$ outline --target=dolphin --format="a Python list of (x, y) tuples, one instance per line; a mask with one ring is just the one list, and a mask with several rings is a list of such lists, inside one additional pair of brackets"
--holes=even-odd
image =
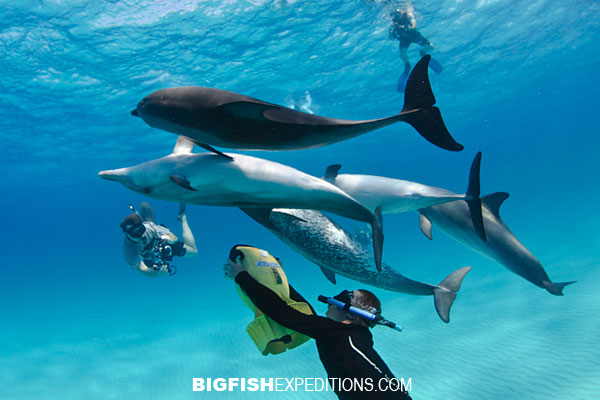
[(372, 268), (372, 254), (364, 248), (362, 244), (340, 226), (317, 210), (241, 208), (244, 212), (271, 231), (276, 236), (292, 249), (319, 266), (325, 275), (332, 283), (336, 283), (335, 273), (379, 288), (414, 295), (433, 295), (435, 308), (440, 318), (445, 322), (449, 323), (449, 312), (464, 277), (472, 267), (464, 267), (453, 272), (438, 285), (431, 285), (406, 278), (384, 262), (380, 273)]
[(332, 166), (328, 168), (325, 178), (339, 187), (370, 209), (380, 207), (381, 212), (386, 213), (413, 210), (420, 214), (420, 226), (425, 235), (431, 239), (432, 224), (437, 226), (445, 233), (474, 250), (495, 261), (534, 284), (556, 295), (562, 295), (562, 287), (575, 282), (553, 283), (540, 263), (518, 240), (500, 218), (499, 209), (503, 201), (508, 197), (508, 193), (496, 193), (479, 198), (479, 179), (474, 180), (474, 175), (478, 176), (481, 153), (478, 153), (473, 161), (466, 201), (443, 202), (461, 196), (447, 190), (422, 185), (417, 183), (381, 177), (344, 175), (337, 175), (340, 166)]
[(515, 237), (500, 217), (499, 210), (502, 203), (510, 196), (507, 192), (499, 192), (481, 197), (484, 223), (487, 240), (483, 241), (475, 232), (466, 204), (461, 201), (437, 205), (419, 210), (420, 216), (420, 226), (422, 231), (428, 238), (432, 240), (432, 225), (439, 227), (443, 232), (479, 253), (501, 264), (511, 271), (539, 287), (545, 289), (553, 295), (563, 295), (563, 288), (576, 281), (562, 282), (552, 282), (542, 265), (530, 251)]
[(415, 182), (378, 176), (353, 174), (338, 174), (341, 164), (330, 165), (327, 169), (324, 178), (355, 198), (368, 208), (374, 211), (378, 206), (382, 213), (399, 213), (416, 210), (463, 199), (467, 206), (476, 231), (480, 238), (485, 241), (486, 237), (483, 222), (480, 194), (480, 174), (481, 152), (478, 152), (473, 160), (470, 171), (467, 192), (461, 195), (453, 193), (444, 189), (429, 186)]
[(119, 182), (129, 189), (154, 198), (182, 203), (221, 206), (274, 208), (274, 207), (318, 209), (331, 212), (342, 216), (371, 223), (374, 237), (373, 241), (376, 267), (380, 270), (383, 239), (381, 223), (378, 217), (346, 193), (330, 183), (285, 165), (254, 157), (231, 153), (222, 155), (207, 153), (192, 153), (193, 143), (187, 138), (180, 136), (172, 154), (162, 158), (146, 162), (136, 166), (98, 172), (101, 178)]
[(400, 121), (408, 122), (426, 139), (435, 145), (447, 150), (459, 151), (464, 148), (452, 138), (443, 121), (430, 85), (427, 70), (430, 56), (426, 55), (416, 65), (408, 79), (405, 95), (404, 107), (400, 113), (386, 118), (358, 121), (337, 119), (310, 114), (228, 91), (213, 88), (189, 86), (168, 88), (155, 91), (141, 100), (131, 114), (140, 117), (150, 126), (188, 137), (201, 147), (215, 152), (214, 146), (234, 149), (253, 150), (291, 150), (315, 148), (342, 141)]

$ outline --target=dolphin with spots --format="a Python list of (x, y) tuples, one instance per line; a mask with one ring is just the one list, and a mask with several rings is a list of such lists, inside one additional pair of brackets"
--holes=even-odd
[(172, 154), (162, 158), (146, 162), (132, 167), (103, 171), (98, 174), (101, 178), (119, 182), (129, 189), (153, 198), (181, 203), (221, 206), (274, 208), (276, 207), (317, 209), (334, 213), (345, 217), (370, 223), (372, 227), (374, 238), (373, 243), (376, 267), (380, 270), (383, 239), (381, 223), (378, 217), (343, 191), (330, 183), (302, 172), (291, 167), (259, 158), (230, 153), (222, 155), (209, 153), (192, 153), (193, 143), (184, 137), (180, 136)]
[(265, 227), (292, 249), (319, 266), (325, 275), (332, 283), (336, 284), (336, 273), (369, 285), (388, 290), (412, 295), (433, 296), (435, 309), (442, 320), (448, 324), (450, 310), (463, 279), (472, 267), (464, 267), (453, 272), (438, 285), (431, 285), (406, 278), (384, 262), (380, 273), (373, 268), (373, 256), (358, 240), (329, 218), (319, 211), (302, 209), (277, 209), (241, 208), (244, 212)]
[[(479, 181), (470, 180), (467, 196), (472, 193), (471, 199), (446, 202), (440, 200), (445, 198), (452, 199), (456, 194), (447, 190), (421, 185), (416, 183), (381, 177), (338, 175), (339, 166), (329, 167), (326, 179), (342, 189), (369, 208), (380, 207), (382, 213), (413, 210), (419, 213), (421, 229), (428, 238), (432, 239), (432, 225), (436, 226), (446, 234), (483, 255), (501, 264), (511, 271), (537, 286), (545, 289), (552, 294), (561, 296), (564, 287), (574, 282), (553, 283), (541, 264), (536, 258), (512, 233), (500, 217), (499, 211), (501, 204), (509, 197), (508, 193), (495, 193), (479, 198)], [(475, 170), (478, 176), (481, 153), (477, 153), (471, 169), (471, 176)], [(479, 212), (472, 212), (479, 206)], [(438, 203), (426, 204), (431, 201)]]
[(416, 65), (409, 77), (405, 93), (404, 106), (400, 113), (386, 118), (359, 121), (338, 119), (310, 114), (229, 91), (213, 88), (191, 86), (160, 89), (150, 94), (140, 101), (131, 114), (141, 118), (150, 126), (187, 137), (200, 146), (212, 151), (217, 151), (213, 146), (233, 149), (254, 150), (292, 150), (316, 148), (349, 139), (400, 121), (410, 124), (428, 141), (446, 150), (459, 151), (464, 148), (452, 138), (443, 121), (430, 85), (427, 72), (430, 56), (426, 55)]

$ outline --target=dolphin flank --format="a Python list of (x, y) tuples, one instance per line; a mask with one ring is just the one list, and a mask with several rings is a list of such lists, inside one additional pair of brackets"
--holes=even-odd
[(294, 150), (320, 147), (342, 141), (400, 121), (408, 122), (428, 141), (446, 150), (459, 151), (464, 148), (452, 138), (443, 121), (430, 85), (427, 72), (430, 56), (426, 55), (416, 65), (409, 77), (406, 89), (404, 107), (399, 114), (385, 118), (359, 121), (336, 119), (306, 113), (232, 92), (213, 88), (191, 86), (167, 88), (153, 92), (140, 101), (131, 114), (140, 117), (150, 126), (188, 137), (200, 146), (213, 151), (212, 146), (248, 150)]
[(353, 219), (370, 223), (373, 229), (375, 262), (376, 267), (380, 270), (383, 241), (383, 233), (379, 218), (361, 204), (340, 189), (330, 183), (279, 163), (239, 154), (192, 153), (193, 143), (184, 137), (180, 137), (172, 154), (162, 158), (146, 162), (136, 166), (99, 172), (101, 178), (119, 182), (129, 189), (154, 198), (181, 203), (220, 206), (272, 208), (276, 207), (320, 209)]

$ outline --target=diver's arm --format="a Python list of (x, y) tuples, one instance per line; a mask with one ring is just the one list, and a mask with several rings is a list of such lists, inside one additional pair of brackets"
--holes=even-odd
[(297, 302), (303, 302), (307, 304), (313, 313), (313, 314), (317, 314), (316, 312), (310, 303), (300, 294), (290, 285), (289, 284), (290, 295), (290, 299), (291, 299)]
[(262, 311), (270, 318), (281, 325), (309, 336), (315, 338), (326, 335), (339, 328), (337, 323), (329, 319), (315, 315), (306, 315), (290, 307), (278, 296), (272, 291), (259, 283), (245, 271), (238, 273), (234, 281), (241, 287), (251, 300), (254, 305)]
[(162, 268), (158, 270), (154, 270), (153, 268), (149, 268), (141, 259), (137, 267), (133, 267), (131, 268), (135, 269), (144, 275), (148, 277), (155, 277), (166, 274), (168, 272), (167, 270), (167, 266), (163, 266)]

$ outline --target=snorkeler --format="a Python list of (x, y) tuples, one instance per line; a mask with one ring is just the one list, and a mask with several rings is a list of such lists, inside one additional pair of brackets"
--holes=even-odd
[(176, 267), (170, 264), (174, 256), (185, 257), (192, 257), (197, 254), (197, 250), (194, 237), (189, 227), (185, 211), (185, 204), (181, 203), (177, 219), (181, 222), (183, 241), (179, 241), (176, 236), (166, 227), (155, 223), (153, 210), (150, 204), (142, 201), (139, 214), (130, 204), (130, 207), (134, 213), (126, 217), (120, 225), (125, 237), (122, 248), (124, 259), (130, 267), (149, 277), (154, 277), (166, 274), (175, 275)]
[[(398, 39), (399, 43), (400, 56), (404, 64), (404, 70), (398, 81), (397, 91), (402, 93), (404, 91), (409, 74), (411, 69), (411, 65), (408, 58), (407, 51), (411, 43), (415, 43), (421, 46), (420, 54), (422, 58), (433, 50), (433, 46), (430, 41), (421, 34), (416, 28), (416, 20), (411, 7), (405, 8), (398, 8), (391, 14), (392, 20), (392, 24), (389, 31), (389, 39)], [(442, 72), (442, 66), (435, 60), (431, 58), (429, 66), (434, 72), (438, 73)]]
[[(412, 399), (405, 389), (373, 348), (373, 341), (370, 329), (383, 320), (387, 326), (395, 325), (381, 318), (381, 303), (374, 294), (366, 290), (343, 291), (332, 299), (320, 296), (319, 300), (330, 304), (325, 317), (318, 316), (302, 296), (289, 286), (289, 297), (294, 301), (308, 304), (312, 313), (301, 312), (291, 306), (273, 291), (261, 284), (250, 275), (241, 261), (243, 254), (235, 246), (232, 250), (224, 268), (225, 276), (235, 281), (258, 309), (275, 322), (292, 330), (315, 339), (321, 361), (328, 375), (328, 382), (339, 399)], [(347, 382), (351, 381), (357, 383), (351, 387), (339, 386), (342, 381)], [(370, 315), (374, 317), (375, 321), (366, 318)]]

